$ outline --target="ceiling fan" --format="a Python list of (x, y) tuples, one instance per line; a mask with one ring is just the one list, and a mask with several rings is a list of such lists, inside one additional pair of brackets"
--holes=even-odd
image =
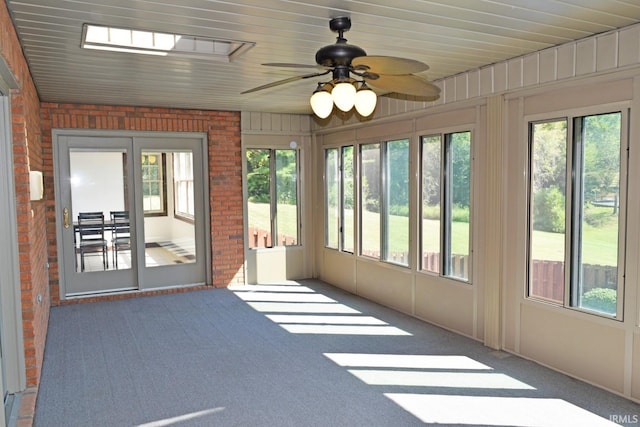
[(437, 99), (440, 93), (440, 88), (416, 74), (430, 69), (428, 65), (417, 60), (387, 56), (368, 56), (362, 48), (348, 43), (343, 34), (351, 28), (351, 21), (349, 17), (337, 17), (330, 20), (330, 29), (338, 34), (336, 43), (320, 48), (315, 54), (316, 65), (310, 65), (290, 63), (267, 63), (262, 65), (279, 67), (302, 68), (314, 68), (322, 70), (314, 73), (296, 76), (270, 83), (247, 90), (243, 94), (254, 92), (299, 80), (323, 76), (331, 73), (332, 80), (319, 83), (310, 100), (314, 113), (321, 118), (326, 118), (331, 114), (334, 104), (342, 111), (349, 111), (355, 106), (357, 112), (364, 117), (369, 116), (375, 109), (377, 98), (375, 93), (369, 86), (388, 94), (392, 93), (403, 94), (422, 98)]

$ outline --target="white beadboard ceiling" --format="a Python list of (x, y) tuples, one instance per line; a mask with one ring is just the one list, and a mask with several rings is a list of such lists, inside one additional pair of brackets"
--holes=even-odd
[[(244, 0), (223, 1), (208, 0), (6, 0), (42, 102), (113, 104), (220, 110), (295, 113), (311, 113), (308, 101), (317, 79), (301, 80), (281, 86), (243, 95), (242, 91), (277, 80), (313, 72), (308, 69), (277, 68), (260, 65), (267, 62), (314, 64), (315, 51), (336, 41), (336, 34), (328, 29), (331, 17), (350, 16), (353, 27), (345, 35), (349, 43), (364, 48), (368, 55), (386, 55), (415, 59), (429, 64), (431, 69), (422, 75), (433, 81), (507, 59), (640, 22), (640, 0), (382, 0), (360, 1), (318, 0), (310, 1)], [(229, 63), (210, 60), (85, 50), (80, 48), (83, 23), (254, 42), (255, 46), (240, 57)]]

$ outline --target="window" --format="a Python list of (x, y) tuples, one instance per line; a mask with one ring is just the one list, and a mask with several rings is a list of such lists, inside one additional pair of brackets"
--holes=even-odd
[(246, 151), (248, 223), (249, 244), (250, 248), (299, 245), (298, 174), (298, 163), (297, 150), (289, 149), (250, 149)]
[(441, 179), (442, 167), (441, 158), (442, 146), (441, 135), (427, 136), (422, 138), (422, 178), (421, 183), (422, 199), (421, 214), (422, 254), (421, 261), (423, 270), (439, 274), (441, 270), (440, 254), (441, 230), (441, 200), (442, 196), (441, 189)]
[(565, 228), (567, 164), (567, 119), (530, 124), (531, 163), (530, 220), (531, 229), (529, 241), (530, 263), (529, 296), (563, 304), (564, 299), (565, 269)]
[(471, 166), (471, 132), (466, 131), (439, 135), (422, 136), (421, 141), (421, 265), (422, 270), (466, 281), (470, 279), (470, 265)]
[(610, 113), (530, 123), (530, 197), (529, 270), (528, 297), (620, 318), (622, 313), (621, 291), (622, 273), (622, 246), (619, 239), (621, 224), (621, 176), (626, 176), (626, 170), (621, 161), (623, 147), (622, 134), (623, 112)]
[(175, 216), (189, 221), (193, 221), (195, 212), (194, 199), (192, 156), (192, 152), (177, 152), (173, 154), (173, 170), (174, 192), (174, 206)]
[(325, 247), (338, 249), (341, 230), (340, 199), (340, 166), (339, 149), (335, 148), (325, 150), (325, 243)]
[(354, 226), (355, 222), (354, 211), (354, 178), (355, 174), (354, 161), (354, 146), (346, 146), (341, 148), (342, 174), (341, 186), (342, 214), (341, 220), (342, 234), (342, 245), (341, 249), (346, 252), (354, 253), (355, 249), (355, 233)]
[(409, 139), (403, 139), (383, 143), (365, 144), (360, 147), (361, 211), (360, 226), (361, 234), (361, 255), (377, 258), (402, 265), (409, 265)]
[(142, 168), (143, 208), (145, 216), (166, 216), (167, 212), (166, 187), (166, 153), (156, 153), (142, 152)]
[(325, 247), (353, 253), (354, 249), (354, 216), (353, 212), (354, 196), (354, 188), (353, 145), (339, 148), (329, 148), (325, 152)]

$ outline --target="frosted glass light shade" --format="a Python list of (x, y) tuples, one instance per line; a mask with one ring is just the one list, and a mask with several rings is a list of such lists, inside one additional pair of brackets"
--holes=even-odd
[(328, 91), (324, 90), (316, 90), (312, 95), (310, 99), (310, 103), (313, 111), (317, 116), (323, 119), (329, 116), (333, 109), (333, 97)]
[(361, 116), (366, 117), (372, 114), (375, 109), (377, 102), (377, 97), (374, 91), (364, 85), (360, 90), (358, 90), (355, 96), (355, 106), (356, 110)]
[(333, 89), (331, 93), (333, 101), (338, 108), (343, 111), (346, 112), (350, 110), (354, 107), (356, 91), (355, 85), (347, 82), (343, 82), (337, 84)]

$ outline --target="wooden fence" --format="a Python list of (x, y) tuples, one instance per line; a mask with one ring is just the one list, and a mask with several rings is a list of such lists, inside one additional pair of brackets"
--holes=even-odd
[[(564, 262), (557, 261), (533, 260), (531, 264), (531, 277), (529, 295), (562, 302), (564, 293)], [(582, 294), (594, 288), (610, 288), (615, 289), (617, 285), (617, 266), (610, 266), (583, 264), (581, 290)], [(455, 277), (468, 278), (470, 266), (468, 256), (464, 255), (453, 255), (451, 261), (451, 268), (450, 275)], [(251, 248), (272, 246), (270, 233), (264, 230), (250, 229), (249, 234), (249, 244)], [(440, 253), (424, 253), (421, 268), (428, 271), (441, 272), (441, 266)], [(389, 261), (396, 262), (405, 266), (409, 260), (407, 252), (391, 252)], [(295, 245), (295, 239), (287, 236), (279, 236), (283, 245)], [(376, 251), (363, 251), (362, 255), (376, 258), (380, 258), (380, 253)]]
[[(252, 248), (268, 247), (272, 247), (271, 233), (262, 229), (250, 228), (249, 231), (249, 247)], [(296, 245), (296, 239), (297, 238), (280, 234), (278, 238), (279, 245), (285, 246)]]
[[(564, 263), (559, 261), (555, 261), (533, 260), (531, 267), (531, 285), (529, 291), (529, 295), (552, 300), (560, 302), (563, 301), (565, 276)], [(583, 267), (581, 281), (581, 293), (585, 293), (595, 288), (606, 288), (617, 289), (617, 266), (606, 266), (600, 265), (584, 264)]]

